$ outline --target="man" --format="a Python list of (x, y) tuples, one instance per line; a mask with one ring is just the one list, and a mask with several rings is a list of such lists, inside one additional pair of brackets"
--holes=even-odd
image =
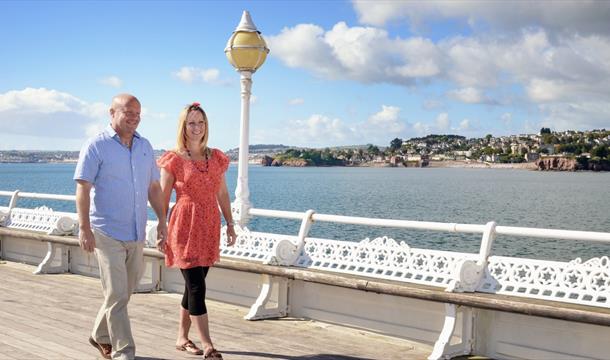
[(127, 305), (131, 295), (138, 283), (143, 271), (143, 246), (145, 238), (147, 215), (147, 199), (151, 204), (160, 222), (157, 228), (159, 241), (167, 235), (166, 217), (162, 210), (162, 194), (159, 181), (159, 174), (152, 147), (148, 141), (136, 132), (140, 119), (141, 104), (137, 98), (128, 94), (120, 94), (113, 98), (110, 110), (111, 123), (104, 131), (87, 141), (81, 150), (74, 176), (76, 183), (76, 202), (79, 219), (79, 238), (81, 248), (87, 252), (95, 251), (99, 265), (104, 301), (98, 313), (89, 342), (98, 349), (105, 359), (135, 359), (135, 345), (132, 335), (127, 310)]

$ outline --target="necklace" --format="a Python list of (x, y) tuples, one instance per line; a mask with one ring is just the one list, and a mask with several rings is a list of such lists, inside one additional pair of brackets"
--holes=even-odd
[(199, 166), (196, 160), (195, 162), (192, 157), (191, 151), (188, 149), (186, 149), (186, 150), (188, 156), (192, 161), (192, 163), (197, 170), (202, 173), (207, 173), (208, 171), (208, 160), (207, 151), (204, 151), (204, 160), (205, 166), (203, 169), (199, 167)]

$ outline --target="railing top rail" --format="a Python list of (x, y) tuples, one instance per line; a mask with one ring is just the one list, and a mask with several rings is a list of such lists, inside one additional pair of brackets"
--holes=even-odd
[[(312, 221), (317, 221), (359, 225), (390, 227), (409, 229), (464, 233), (469, 233), (482, 234), (485, 230), (485, 225), (434, 222), (388, 219), (372, 218), (324, 214), (316, 213), (312, 215)], [(582, 231), (555, 229), (501, 226), (495, 227), (495, 233), (500, 235), (521, 236), (525, 236), (537, 238), (542, 238), (568, 240), (581, 240), (608, 243), (610, 244), (610, 232), (602, 232)], [(250, 209), (251, 215), (302, 220), (305, 213), (279, 210), (257, 209)]]
[[(314, 221), (359, 225), (389, 227), (420, 230), (482, 234), (485, 230), (485, 225), (433, 222), (389, 219), (371, 218), (314, 213), (311, 218)], [(497, 226), (495, 230), (496, 234), (504, 235), (567, 240), (581, 240), (605, 243), (610, 243), (610, 232), (575, 231), (571, 230), (536, 228), (501, 226)], [(306, 212), (301, 212), (252, 208), (249, 211), (249, 215), (299, 220), (303, 220)], [(18, 197), (23, 198), (75, 201), (75, 195), (63, 195), (27, 192), (19, 192)], [(13, 196), (15, 192), (7, 191), (0, 191), (0, 196)]]
[(573, 230), (554, 229), (536, 228), (520, 227), (498, 226), (496, 228), (496, 234), (516, 236), (525, 236), (539, 238), (548, 238), (566, 240), (583, 240), (606, 243), (610, 244), (610, 232), (577, 231)]
[[(18, 194), (19, 198), (42, 199), (56, 200), (69, 201), (75, 201), (76, 198), (75, 195), (69, 195), (49, 194), (43, 193), (21, 192), (21, 190)], [(6, 196), (10, 197), (14, 195), (14, 192), (10, 191), (0, 191), (0, 196)]]

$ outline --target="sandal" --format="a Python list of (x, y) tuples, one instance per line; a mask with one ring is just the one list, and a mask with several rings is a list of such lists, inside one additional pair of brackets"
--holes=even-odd
[(204, 359), (215, 360), (223, 360), (223, 358), (220, 352), (219, 353), (216, 349), (212, 349), (207, 355), (204, 355)]
[(191, 340), (188, 340), (187, 342), (180, 346), (176, 346), (177, 351), (184, 351), (189, 354), (194, 355), (202, 355), (204, 354), (203, 350), (199, 349)]
[(105, 344), (99, 343), (93, 339), (90, 335), (89, 339), (89, 343), (96, 348), (104, 359), (111, 359), (112, 347), (110, 344)]

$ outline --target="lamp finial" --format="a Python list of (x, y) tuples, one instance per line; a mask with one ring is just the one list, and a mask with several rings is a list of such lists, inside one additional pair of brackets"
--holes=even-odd
[(235, 31), (237, 31), (258, 32), (258, 30), (253, 22), (249, 12), (246, 10), (244, 10), (242, 15), (241, 20)]

